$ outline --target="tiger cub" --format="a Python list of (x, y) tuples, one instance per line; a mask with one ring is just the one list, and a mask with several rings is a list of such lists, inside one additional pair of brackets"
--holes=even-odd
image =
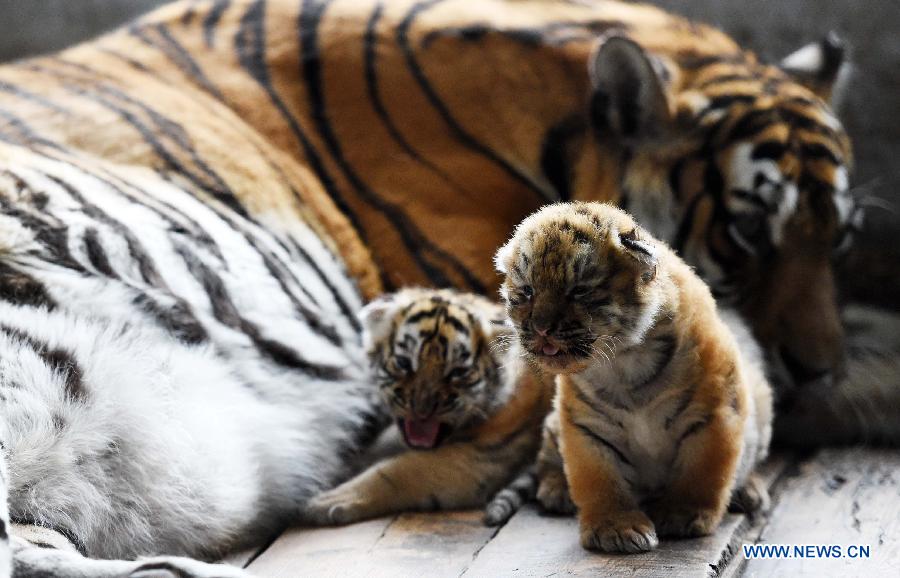
[(552, 382), (542, 383), (527, 371), (501, 306), (479, 296), (446, 290), (431, 290), (412, 288), (380, 298), (363, 308), (364, 339), (378, 384), (409, 450), (377, 463), (345, 483), (310, 500), (305, 517), (315, 524), (342, 524), (402, 511), (470, 508), (481, 505), (533, 459), (540, 445), (541, 425), (552, 404)]
[(555, 450), (545, 444), (558, 440), (566, 477), (543, 472), (538, 495), (546, 508), (568, 509), (566, 483), (579, 517), (582, 546), (607, 552), (637, 552), (651, 550), (658, 544), (658, 536), (683, 537), (707, 535), (717, 527), (733, 495), (734, 505), (752, 509), (765, 501), (765, 490), (751, 474), (755, 465), (766, 456), (771, 432), (771, 390), (762, 372), (760, 352), (735, 316), (720, 316), (708, 288), (667, 246), (651, 237), (622, 210), (598, 202), (548, 205), (522, 222), (496, 256), (497, 269), (505, 276), (501, 291), (524, 353), (541, 367), (557, 375), (556, 413), (547, 420), (551, 428), (557, 418), (559, 431), (548, 431), (541, 454), (545, 463)]

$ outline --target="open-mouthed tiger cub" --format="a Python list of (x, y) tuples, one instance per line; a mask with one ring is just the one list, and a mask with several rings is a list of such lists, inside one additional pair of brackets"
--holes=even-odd
[[(636, 552), (654, 549), (660, 536), (684, 537), (709, 534), (717, 527), (734, 492), (733, 502), (750, 509), (765, 501), (765, 491), (751, 475), (754, 466), (766, 455), (771, 431), (771, 392), (760, 366), (759, 351), (736, 317), (719, 315), (709, 289), (666, 245), (650, 237), (625, 212), (600, 202), (549, 205), (523, 221), (495, 259), (498, 269), (506, 276), (501, 290), (524, 352), (546, 370), (556, 374), (560, 448), (571, 498), (578, 510), (582, 546), (609, 552)], [(547, 486), (562, 483), (563, 478), (543, 475), (539, 496), (552, 496), (564, 506), (565, 488)]]
[(321, 524), (341, 524), (401, 511), (469, 508), (481, 505), (533, 459), (540, 445), (541, 424), (552, 403), (552, 384), (540, 382), (527, 371), (501, 306), (479, 296), (447, 290), (431, 290), (412, 288), (383, 297), (367, 305), (362, 312), (366, 343), (375, 376), (405, 441), (410, 450), (376, 464), (349, 481), (312, 499), (306, 512), (310, 522)]

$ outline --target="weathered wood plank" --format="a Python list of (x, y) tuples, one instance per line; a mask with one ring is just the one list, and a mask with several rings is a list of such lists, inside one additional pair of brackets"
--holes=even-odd
[[(578, 541), (577, 526), (573, 518), (541, 517), (534, 508), (526, 508), (517, 514), (478, 555), (465, 573), (465, 577), (566, 575), (571, 576), (661, 576), (672, 578), (683, 576), (694, 578), (718, 573), (730, 559), (740, 535), (751, 526), (745, 516), (727, 515), (715, 535), (693, 540), (663, 540), (656, 551), (636, 556), (615, 556), (595, 554), (582, 549)], [(771, 485), (784, 470), (786, 462), (783, 457), (768, 462), (763, 471), (763, 478)]]
[(845, 556), (848, 546), (870, 545), (870, 558), (820, 558), (756, 559), (747, 561), (744, 575), (761, 577), (791, 575), (834, 576), (900, 576), (900, 452), (893, 450), (850, 449), (846, 450), (825, 450), (800, 465), (798, 471), (785, 481), (782, 494), (761, 537), (760, 544), (809, 544), (840, 545)]
[[(738, 545), (740, 535), (751, 526), (744, 516), (729, 515), (714, 536), (696, 540), (665, 541), (656, 552), (640, 556), (602, 556), (586, 552), (578, 545), (576, 524), (574, 518), (551, 518), (539, 516), (533, 508), (525, 508), (499, 532), (481, 525), (481, 512), (426, 514), (408, 514), (335, 529), (297, 529), (286, 532), (248, 566), (248, 570), (258, 577), (329, 576), (379, 578), (401, 578), (406, 576), (455, 577), (512, 575), (539, 576), (556, 573), (580, 575), (600, 573), (671, 577), (713, 574), (725, 567)], [(786, 460), (779, 459), (769, 463), (763, 471), (765, 479), (770, 483), (784, 470)]]
[(378, 541), (384, 534), (395, 518), (384, 518), (340, 528), (304, 529), (292, 529), (283, 534), (257, 558), (247, 568), (252, 574), (261, 578), (295, 578), (299, 576), (352, 576), (343, 570), (358, 567)]
[(248, 567), (249, 571), (259, 577), (365, 576), (366, 578), (414, 576), (425, 574), (431, 577), (457, 577), (465, 570), (476, 552), (488, 542), (497, 530), (483, 526), (480, 511), (436, 514), (406, 514), (393, 518), (387, 518), (336, 529), (299, 529), (286, 532)]

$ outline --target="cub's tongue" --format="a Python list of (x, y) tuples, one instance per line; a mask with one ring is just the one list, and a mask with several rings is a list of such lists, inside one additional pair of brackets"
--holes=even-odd
[(423, 420), (407, 419), (404, 420), (404, 436), (408, 444), (413, 447), (432, 449), (436, 444), (440, 428), (440, 423), (435, 417)]

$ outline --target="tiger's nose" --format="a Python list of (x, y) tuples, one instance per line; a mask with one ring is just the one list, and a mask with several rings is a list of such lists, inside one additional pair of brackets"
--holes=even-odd
[(535, 330), (537, 334), (543, 337), (546, 337), (549, 331), (549, 327), (541, 327), (535, 326)]

